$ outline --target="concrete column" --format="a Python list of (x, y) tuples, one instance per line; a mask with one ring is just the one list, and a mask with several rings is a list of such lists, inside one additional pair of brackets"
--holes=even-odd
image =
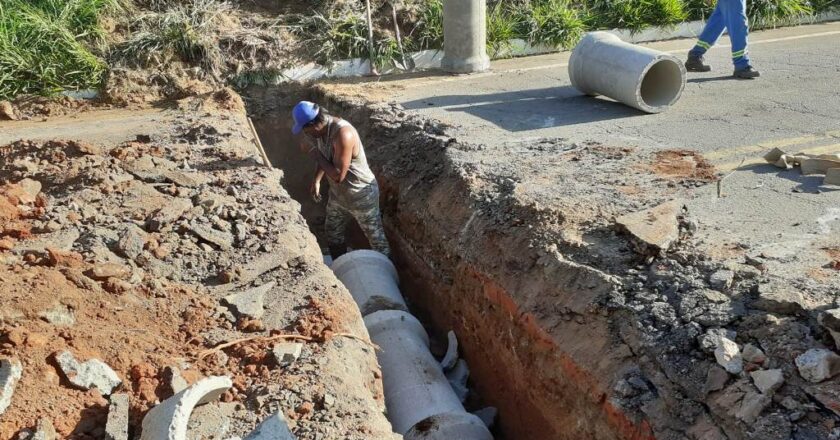
[(444, 56), (442, 60), (442, 68), (448, 72), (457, 73), (474, 73), (489, 69), (489, 59), (486, 52), (486, 0), (443, 0)]

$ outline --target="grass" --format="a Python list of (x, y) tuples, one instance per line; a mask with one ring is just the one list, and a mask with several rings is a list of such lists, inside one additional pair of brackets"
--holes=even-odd
[(416, 43), (418, 49), (443, 49), (443, 5), (442, 0), (427, 0), (421, 7), (418, 21), (416, 22), (414, 30), (410, 33)]
[(93, 52), (102, 47), (104, 33), (99, 24), (100, 14), (118, 5), (112, 0), (0, 0), (0, 100), (24, 94), (52, 95), (64, 90), (95, 88), (101, 84), (107, 69), (105, 62)]
[(789, 23), (793, 21), (813, 14), (814, 10), (807, 0), (748, 0), (747, 5), (747, 14), (750, 20), (750, 26), (754, 28), (759, 28), (772, 27)]
[(519, 23), (527, 23), (527, 29), (524, 33), (525, 39), (534, 44), (541, 44), (551, 46), (558, 49), (568, 49), (574, 47), (587, 30), (586, 24), (578, 11), (570, 6), (566, 0), (542, 0), (531, 3), (531, 8), (522, 8), (524, 17)]

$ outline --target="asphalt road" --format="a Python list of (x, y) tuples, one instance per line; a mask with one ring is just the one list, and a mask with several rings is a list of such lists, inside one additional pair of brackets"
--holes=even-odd
[[(690, 212), (699, 219), (701, 244), (709, 253), (725, 260), (742, 252), (767, 255), (775, 262), (774, 269), (780, 276), (800, 278), (806, 282), (840, 283), (840, 271), (824, 269), (832, 249), (840, 249), (840, 188), (822, 185), (822, 176), (803, 176), (798, 170), (782, 171), (763, 162), (761, 155), (776, 146), (790, 152), (840, 153), (840, 22), (751, 33), (750, 53), (754, 65), (763, 73), (760, 80), (733, 80), (727, 36), (706, 56), (715, 68), (711, 73), (691, 74), (680, 102), (666, 112), (650, 116), (605, 98), (585, 97), (571, 87), (567, 72), (568, 53), (496, 61), (489, 72), (467, 76), (430, 76), (388, 81), (395, 100), (414, 112), (453, 125), (452, 133), (461, 140), (489, 144), (544, 137), (557, 137), (645, 149), (692, 149), (700, 152), (717, 166), (721, 174), (736, 170), (723, 181), (724, 197), (719, 198), (714, 184), (674, 195), (686, 198)], [(694, 40), (674, 40), (646, 45), (683, 58)]]

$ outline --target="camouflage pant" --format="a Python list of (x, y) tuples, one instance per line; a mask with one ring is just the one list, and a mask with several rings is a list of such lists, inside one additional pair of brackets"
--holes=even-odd
[(346, 198), (338, 197), (331, 191), (326, 208), (325, 226), (328, 245), (332, 248), (346, 247), (345, 232), (349, 221), (352, 217), (357, 221), (367, 238), (372, 248), (377, 251), (389, 256), (391, 251), (383, 228), (379, 206), (379, 191), (378, 186), (375, 182), (362, 192), (350, 195)]

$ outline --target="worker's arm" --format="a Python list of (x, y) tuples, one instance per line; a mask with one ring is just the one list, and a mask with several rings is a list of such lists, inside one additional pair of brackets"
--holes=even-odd
[(319, 165), (316, 165), (315, 174), (312, 182), (310, 186), (310, 194), (315, 202), (320, 202), (321, 198), (320, 191), (320, 183), (325, 173), (324, 172)]
[(336, 139), (333, 144), (334, 152), (333, 156), (335, 160), (331, 163), (315, 148), (310, 149), (308, 153), (328, 178), (338, 183), (343, 182), (347, 175), (350, 165), (356, 140), (356, 135), (351, 127), (344, 127), (340, 131)]

